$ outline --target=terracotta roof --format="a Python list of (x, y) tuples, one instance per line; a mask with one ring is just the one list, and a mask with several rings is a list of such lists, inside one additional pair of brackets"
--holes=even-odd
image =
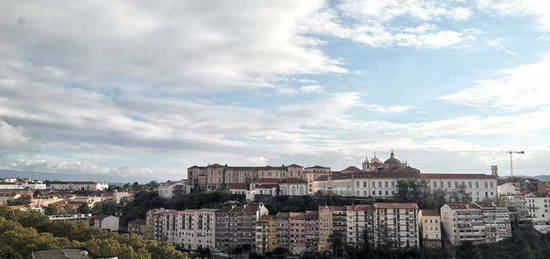
[(307, 210), (305, 211), (306, 217), (318, 217), (319, 214), (317, 210)]
[(418, 209), (418, 207), (416, 203), (374, 203), (374, 208), (379, 209)]
[(313, 166), (304, 168), (307, 169), (330, 169), (330, 167), (326, 167), (317, 165)]
[(302, 168), (302, 166), (296, 164), (292, 164), (286, 167), (298, 167)]
[(436, 209), (422, 209), (420, 210), (422, 215), (423, 216), (440, 216), (440, 211)]
[(275, 215), (264, 215), (260, 217), (260, 220), (275, 220), (276, 216), (275, 218)]
[(496, 179), (496, 177), (491, 175), (479, 174), (455, 174), (453, 173), (449, 174), (441, 173), (437, 174), (433, 173), (429, 173), (431, 174), (420, 174), (421, 178), (432, 179)]
[(264, 189), (269, 188), (269, 189), (278, 187), (280, 185), (276, 184), (257, 184), (254, 186), (258, 189)]
[(256, 180), (255, 179), (254, 183), (277, 183), (281, 180), (280, 179), (274, 178), (261, 178)]
[(357, 205), (351, 206), (346, 206), (346, 210), (355, 211), (361, 211), (368, 210), (373, 208), (373, 205), (367, 204), (361, 204)]
[(281, 183), (302, 183), (307, 184), (307, 181), (302, 179), (294, 178), (288, 178), (286, 179), (282, 179), (278, 182)]
[(279, 219), (285, 219), (289, 218), (290, 214), (289, 212), (279, 212), (278, 214), (277, 212), (276, 218)]
[(341, 171), (343, 172), (358, 172), (362, 171), (362, 170), (354, 166), (350, 166), (345, 169)]

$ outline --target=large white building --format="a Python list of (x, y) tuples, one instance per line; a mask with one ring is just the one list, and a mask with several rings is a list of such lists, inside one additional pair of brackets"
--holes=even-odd
[(33, 190), (45, 190), (46, 188), (46, 184), (42, 183), (18, 183), (6, 182), (2, 182), (4, 183), (0, 183), (0, 190), (19, 190), (29, 188)]
[(105, 183), (96, 182), (88, 181), (51, 181), (53, 182), (49, 182), (48, 187), (51, 189), (58, 191), (103, 191), (109, 188), (109, 185)]
[(382, 164), (377, 158), (373, 158), (372, 162), (364, 163), (363, 168), (368, 170), (362, 170), (352, 166), (338, 172), (333, 172), (328, 175), (319, 177), (313, 181), (313, 192), (329, 193), (344, 196), (383, 198), (390, 198), (394, 197), (398, 190), (397, 185), (398, 181), (404, 179), (409, 179), (426, 180), (431, 191), (439, 190), (444, 191), (449, 195), (454, 192), (463, 190), (471, 196), (473, 202), (481, 202), (487, 200), (495, 200), (498, 195), (496, 176), (481, 174), (426, 174), (397, 160), (392, 152), (391, 157)]
[(470, 241), (475, 244), (483, 243), (496, 242), (511, 237), (510, 213), (507, 208), (485, 205), (474, 203), (453, 203), (445, 204), (441, 209), (441, 222), (447, 238), (451, 244), (457, 246), (466, 241)]
[(171, 199), (177, 194), (182, 195), (186, 195), (190, 193), (193, 186), (189, 184), (185, 181), (168, 181), (166, 182), (160, 183), (158, 187), (154, 190), (159, 194), (159, 197), (166, 199)]
[(519, 183), (506, 182), (498, 186), (498, 191), (499, 195), (512, 195), (519, 194), (520, 192)]
[(526, 210), (528, 217), (532, 219), (534, 225), (550, 225), (550, 196), (546, 194), (541, 194), (531, 193), (526, 195), (525, 196), (526, 206)]

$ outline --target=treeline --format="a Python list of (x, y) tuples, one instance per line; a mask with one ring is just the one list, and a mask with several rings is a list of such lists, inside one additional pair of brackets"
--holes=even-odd
[(123, 259), (160, 259), (164, 258), (177, 259), (188, 258), (186, 253), (178, 251), (171, 244), (147, 240), (137, 235), (120, 234), (94, 227), (82, 225), (70, 222), (49, 221), (48, 218), (37, 212), (24, 212), (0, 206), (0, 258), (29, 258), (33, 251), (49, 249), (76, 248), (85, 249), (94, 257), (117, 257)]
[(185, 209), (213, 208), (219, 208), (225, 206), (227, 202), (233, 201), (244, 202), (244, 195), (238, 195), (222, 192), (215, 192), (193, 193), (186, 195), (177, 196), (170, 200), (160, 198), (156, 192), (147, 190), (143, 190), (135, 194), (133, 200), (121, 206), (122, 214), (128, 221), (136, 219), (144, 219), (147, 211), (151, 209), (161, 208), (182, 210)]

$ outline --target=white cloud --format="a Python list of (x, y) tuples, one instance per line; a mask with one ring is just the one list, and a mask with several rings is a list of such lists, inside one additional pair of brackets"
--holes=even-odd
[(29, 138), (24, 133), (22, 129), (14, 127), (6, 122), (0, 118), (0, 148), (9, 148), (14, 147), (20, 144), (27, 142)]
[(365, 105), (366, 108), (373, 111), (384, 113), (397, 113), (404, 112), (408, 111), (413, 108), (412, 106), (404, 105), (389, 106), (375, 105)]
[(503, 70), (495, 76), (480, 80), (474, 85), (458, 92), (440, 97), (440, 99), (447, 100), (455, 103), (479, 107), (488, 107), (514, 111), (538, 107), (545, 106), (550, 104), (550, 88), (546, 85), (548, 74), (550, 70), (550, 58), (546, 58), (538, 62), (521, 65), (514, 68)]
[[(465, 7), (455, 7), (447, 3), (439, 1), (426, 1), (370, 0), (348, 0), (336, 5), (335, 9), (328, 9), (318, 13), (310, 21), (310, 31), (348, 39), (375, 47), (381, 47), (402, 46), (422, 48), (440, 48), (449, 47), (458, 48), (469, 47), (477, 38), (480, 31), (472, 28), (448, 29), (438, 29), (438, 24), (443, 24), (444, 21), (453, 24), (468, 19), (472, 13)], [(407, 20), (407, 25), (402, 25), (403, 20)]]
[(538, 29), (544, 32), (550, 31), (550, 2), (537, 0), (476, 0), (477, 4), (480, 9), (494, 15), (511, 16), (530, 16), (534, 18)]
[(317, 85), (303, 85), (305, 86), (295, 87), (277, 87), (275, 91), (279, 94), (288, 95), (300, 94), (317, 93), (324, 93), (323, 89), (321, 86)]

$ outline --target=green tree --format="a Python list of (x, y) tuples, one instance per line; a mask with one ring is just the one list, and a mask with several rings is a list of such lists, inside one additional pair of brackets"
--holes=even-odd
[(412, 179), (402, 179), (397, 182), (397, 188), (398, 190), (395, 196), (398, 201), (405, 202), (413, 202), (417, 203), (420, 207), (424, 207), (427, 203), (427, 197), (430, 190), (428, 185), (428, 181), (424, 180)]
[(463, 184), (462, 184), (457, 187), (457, 190), (451, 192), (449, 196), (450, 201), (453, 202), (468, 203), (472, 201), (472, 198), (470, 193), (466, 191), (466, 186)]
[(89, 206), (88, 203), (83, 203), (77, 208), (77, 212), (83, 214), (88, 214), (92, 212), (92, 211)]

